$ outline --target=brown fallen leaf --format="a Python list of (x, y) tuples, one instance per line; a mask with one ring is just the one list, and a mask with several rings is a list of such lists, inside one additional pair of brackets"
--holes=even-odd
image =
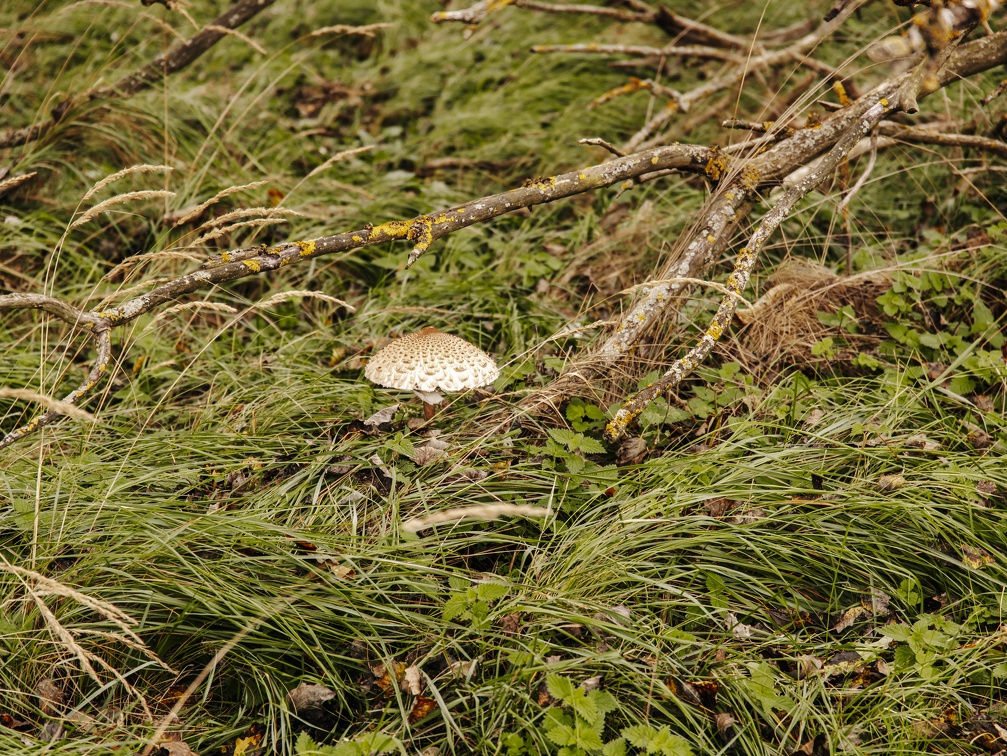
[(294, 711), (299, 712), (315, 708), (319, 708), (325, 703), (336, 697), (336, 693), (326, 686), (320, 684), (303, 682), (287, 693), (287, 699)]
[(408, 723), (413, 724), (427, 716), (436, 708), (437, 704), (435, 699), (422, 696), (417, 696), (408, 717)]

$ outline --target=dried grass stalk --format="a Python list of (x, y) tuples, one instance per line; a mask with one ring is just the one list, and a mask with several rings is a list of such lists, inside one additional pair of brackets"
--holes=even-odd
[(199, 237), (185, 248), (197, 247), (231, 232), (244, 227), (259, 227), (279, 224), (288, 222), (286, 218), (259, 218), (239, 223), (232, 224), (215, 229)]
[(140, 200), (156, 198), (169, 198), (175, 196), (174, 192), (162, 190), (144, 190), (114, 196), (100, 203), (89, 210), (83, 216), (72, 222), (69, 228), (72, 229), (87, 223), (95, 217), (113, 206), (133, 200)]
[(235, 314), (239, 311), (232, 306), (221, 303), (198, 301), (192, 301), (179, 304), (171, 307), (158, 314), (143, 330), (142, 332), (149, 330), (172, 314), (192, 310), (205, 310), (219, 312), (223, 312), (227, 314)]
[(540, 517), (548, 516), (550, 509), (537, 506), (504, 504), (494, 504), (455, 508), (423, 517), (410, 519), (403, 523), (403, 529), (409, 532), (415, 532), (439, 524), (451, 522), (455, 523), (468, 519), (493, 520), (506, 515)]
[(269, 182), (264, 180), (238, 186), (230, 187), (219, 192), (215, 195), (197, 206), (178, 211), (178, 216), (176, 220), (173, 214), (170, 214), (165, 217), (166, 222), (172, 222), (174, 226), (178, 226), (195, 219), (210, 206), (231, 194), (247, 189), (257, 188)]
[(342, 307), (346, 309), (351, 313), (356, 311), (356, 308), (345, 301), (318, 291), (304, 290), (291, 290), (277, 293), (264, 300), (253, 305), (253, 309), (264, 309), (296, 297), (309, 297), (323, 300)]
[(90, 413), (74, 405), (28, 389), (18, 389), (0, 388), (0, 398), (9, 398), (41, 404), (49, 410), (54, 410), (69, 417), (86, 420), (92, 422), (97, 422), (97, 418)]
[(121, 170), (105, 177), (95, 184), (84, 196), (81, 201), (82, 204), (88, 200), (105, 187), (123, 177), (137, 173), (164, 173), (173, 170), (170, 166), (165, 165), (143, 164), (139, 164)]

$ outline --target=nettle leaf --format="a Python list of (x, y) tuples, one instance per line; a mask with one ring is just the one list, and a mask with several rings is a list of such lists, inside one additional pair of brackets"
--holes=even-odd
[(777, 693), (775, 681), (774, 667), (765, 662), (747, 664), (751, 675), (745, 682), (746, 689), (764, 706), (768, 709), (779, 709), (788, 710), (794, 706), (794, 701), (787, 695)]
[(481, 583), (475, 588), (478, 598), (487, 601), (495, 601), (503, 598), (509, 593), (510, 589), (508, 585), (500, 583)]
[(685, 739), (670, 732), (668, 726), (664, 726), (659, 730), (647, 725), (635, 725), (622, 730), (623, 737), (636, 747), (643, 749), (648, 753), (657, 753), (666, 756), (694, 756), (691, 747)]
[(550, 674), (546, 676), (546, 684), (548, 692), (555, 698), (564, 702), (569, 702), (574, 693), (575, 687), (572, 681), (557, 674)]
[(467, 613), (468, 611), (468, 603), (464, 595), (456, 595), (449, 598), (445, 603), (443, 610), (443, 617), (445, 621), (450, 621)]
[(470, 584), (470, 580), (468, 578), (456, 576), (452, 576), (448, 578), (449, 586), (456, 590), (464, 590), (468, 588)]
[(583, 452), (587, 454), (599, 454), (607, 452), (604, 446), (600, 441), (590, 437), (582, 436), (578, 441), (578, 448)]
[(598, 721), (600, 716), (603, 717), (599, 712), (596, 703), (595, 698), (582, 688), (578, 687), (573, 690), (571, 695), (567, 701), (577, 716), (584, 720), (588, 725), (593, 725)]
[(577, 739), (573, 727), (573, 723), (570, 717), (562, 712), (561, 708), (553, 707), (546, 712), (544, 724), (544, 731), (547, 738), (558, 746), (576, 745)]
[(627, 752), (626, 747), (626, 741), (622, 738), (620, 738), (605, 744), (602, 749), (602, 756), (626, 756)]
[(905, 669), (913, 666), (917, 660), (914, 651), (907, 645), (900, 645), (895, 650), (893, 661), (896, 669)]
[(299, 756), (303, 754), (309, 754), (317, 749), (316, 743), (313, 740), (307, 733), (301, 732), (298, 736), (295, 742), (295, 753)]
[(615, 697), (606, 691), (596, 690), (590, 692), (595, 701), (595, 704), (600, 715), (603, 717), (608, 713), (618, 708), (618, 703)]
[(552, 440), (561, 445), (570, 449), (575, 448), (572, 445), (578, 435), (582, 435), (568, 429), (551, 429), (547, 432)]
[(913, 630), (908, 625), (900, 624), (894, 624), (880, 628), (881, 634), (900, 642), (907, 642)]
[(592, 728), (585, 726), (583, 722), (577, 721), (575, 729), (577, 737), (577, 745), (586, 750), (597, 750), (602, 748), (604, 744), (601, 736), (597, 731)]

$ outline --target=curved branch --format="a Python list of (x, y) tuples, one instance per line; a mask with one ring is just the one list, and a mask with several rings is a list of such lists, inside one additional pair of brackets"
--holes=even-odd
[(95, 314), (83, 311), (57, 299), (44, 295), (28, 293), (13, 293), (0, 296), (0, 310), (9, 309), (39, 309), (54, 315), (72, 326), (82, 325), (86, 328), (94, 330), (103, 327), (107, 328), (107, 322)]
[(813, 172), (786, 193), (764, 217), (746, 246), (739, 251), (733, 272), (726, 282), (731, 292), (724, 296), (716, 314), (697, 345), (684, 357), (678, 360), (655, 382), (627, 400), (606, 427), (605, 435), (608, 440), (615, 441), (621, 438), (630, 424), (649, 404), (659, 394), (676, 385), (705, 359), (719, 338), (728, 328), (758, 256), (772, 234), (800, 200), (829, 177), (847, 154), (892, 108), (887, 99), (882, 99), (869, 108), (860, 120), (850, 127)]
[(412, 264), (429, 249), (434, 241), (460, 229), (524, 208), (587, 192), (661, 170), (672, 169), (702, 173), (716, 152), (708, 147), (686, 145), (670, 145), (568, 173), (529, 180), (522, 187), (407, 220), (390, 221), (379, 225), (305, 241), (288, 242), (269, 248), (257, 247), (228, 252), (208, 262), (202, 269), (173, 280), (118, 306), (94, 314), (113, 326), (129, 322), (160, 304), (206, 287), (273, 270), (313, 257), (399, 240), (412, 241), (414, 246), (408, 257), (407, 266)]
[[(75, 405), (94, 388), (107, 371), (112, 356), (111, 341), (107, 328), (92, 333), (98, 352), (96, 360), (85, 380), (61, 401), (65, 404)], [(65, 414), (59, 409), (52, 409), (10, 432), (0, 440), (0, 449), (6, 448), (17, 441), (49, 424)]]

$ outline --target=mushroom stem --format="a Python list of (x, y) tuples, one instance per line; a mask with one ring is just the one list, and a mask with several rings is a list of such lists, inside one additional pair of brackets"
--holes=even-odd
[(435, 412), (435, 406), (432, 404), (425, 401), (423, 402), (424, 414), (424, 420), (429, 421), (433, 419)]

